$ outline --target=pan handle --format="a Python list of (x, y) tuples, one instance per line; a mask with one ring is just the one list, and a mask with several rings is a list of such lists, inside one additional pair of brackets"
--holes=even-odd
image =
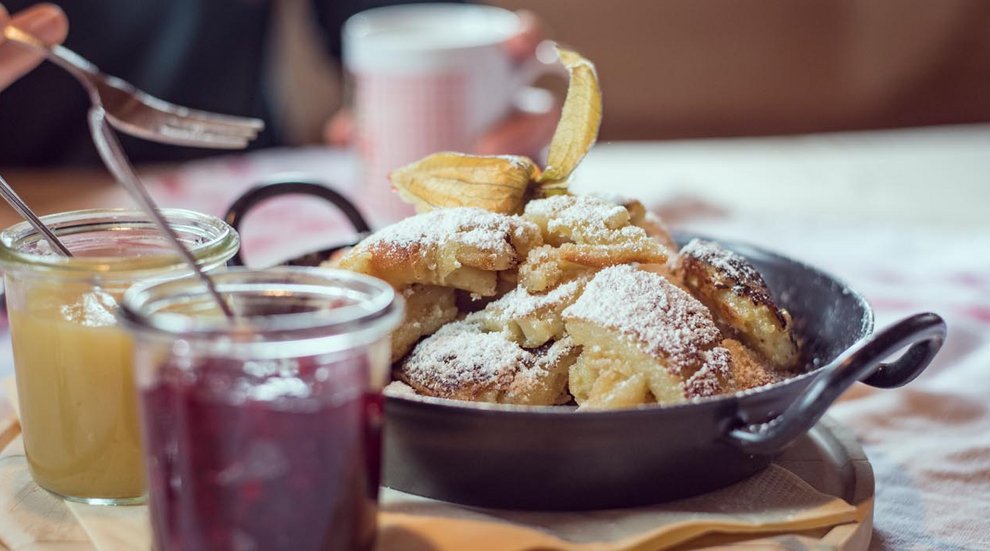
[[(332, 188), (313, 180), (300, 177), (279, 179), (254, 186), (236, 199), (227, 210), (224, 220), (238, 232), (245, 217), (257, 205), (269, 199), (284, 195), (308, 195), (321, 198), (335, 206), (348, 220), (359, 235), (356, 240), (287, 260), (282, 264), (302, 266), (315, 266), (328, 258), (330, 254), (341, 248), (353, 245), (363, 235), (370, 233), (371, 229), (367, 221), (353, 203)], [(243, 266), (244, 262), (239, 250), (230, 260), (232, 266)]]
[[(728, 440), (749, 454), (769, 454), (778, 451), (785, 445), (812, 428), (824, 414), (827, 408), (847, 389), (858, 381), (880, 388), (896, 388), (913, 380), (927, 367), (944, 342), (947, 330), (944, 320), (934, 313), (923, 313), (908, 317), (883, 330), (844, 353), (823, 370), (788, 409), (775, 419), (758, 427), (751, 427), (741, 418), (738, 425), (727, 434)], [(890, 364), (881, 362), (905, 347), (910, 347), (902, 356)]]

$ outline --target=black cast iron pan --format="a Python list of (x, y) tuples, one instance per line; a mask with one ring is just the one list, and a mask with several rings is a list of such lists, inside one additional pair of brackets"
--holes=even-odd
[[(575, 412), (566, 407), (519, 407), (455, 402), (429, 398), (386, 397), (386, 413), (384, 485), (401, 491), (467, 505), (502, 508), (553, 510), (585, 510), (645, 505), (703, 493), (737, 482), (763, 469), (782, 448), (810, 429), (842, 392), (858, 381), (879, 388), (895, 388), (910, 382), (925, 369), (944, 342), (946, 323), (935, 313), (915, 314), (873, 334), (873, 311), (862, 296), (828, 274), (798, 262), (748, 245), (718, 240), (723, 245), (747, 257), (763, 275), (778, 302), (792, 313), (807, 356), (807, 372), (786, 381), (752, 391), (673, 406), (648, 406), (616, 411)], [(251, 207), (274, 196), (303, 193), (323, 197), (341, 208), (360, 235), (370, 229), (356, 208), (342, 196), (315, 182), (294, 181), (265, 184), (249, 191), (232, 205), (225, 220), (237, 229)], [(314, 265), (348, 243), (286, 262)], [(895, 361), (884, 362), (905, 349)]]

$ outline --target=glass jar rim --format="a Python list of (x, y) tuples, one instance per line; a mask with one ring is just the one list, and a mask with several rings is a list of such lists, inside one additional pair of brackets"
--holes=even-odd
[(194, 300), (209, 301), (209, 293), (202, 281), (192, 278), (164, 281), (149, 280), (137, 283), (126, 291), (118, 314), (124, 326), (140, 334), (179, 339), (212, 340), (231, 337), (235, 341), (246, 334), (264, 335), (275, 340), (359, 336), (361, 341), (378, 339), (392, 331), (404, 317), (404, 302), (390, 285), (377, 278), (345, 270), (307, 267), (279, 267), (260, 269), (237, 267), (213, 272), (210, 276), (220, 295), (227, 297), (243, 294), (274, 299), (290, 300), (291, 295), (349, 299), (348, 304), (319, 311), (242, 316), (232, 322), (219, 315), (207, 316), (166, 311), (168, 307), (180, 304), (191, 304)]
[[(19, 269), (69, 275), (100, 273), (110, 276), (140, 277), (143, 272), (155, 272), (188, 269), (181, 257), (174, 252), (130, 257), (100, 256), (74, 257), (69, 258), (55, 254), (40, 254), (24, 251), (23, 247), (43, 240), (41, 234), (25, 220), (0, 231), (0, 267), (6, 270)], [(237, 232), (224, 221), (214, 216), (186, 209), (162, 208), (161, 212), (175, 229), (202, 237), (203, 241), (190, 246), (190, 251), (205, 269), (224, 263), (239, 249), (240, 241)], [(124, 208), (83, 209), (40, 216), (41, 220), (60, 237), (95, 230), (110, 230), (115, 226), (156, 228), (149, 216), (140, 210)]]

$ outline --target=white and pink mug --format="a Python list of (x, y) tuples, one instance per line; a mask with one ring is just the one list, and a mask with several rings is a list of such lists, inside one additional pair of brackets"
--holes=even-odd
[(503, 45), (521, 30), (520, 18), (514, 12), (492, 6), (449, 4), (415, 4), (372, 9), (352, 16), (343, 28), (344, 63), (351, 83), (357, 147), (361, 158), (363, 188), (359, 200), (375, 225), (389, 223), (411, 214), (413, 208), (399, 200), (388, 181), (388, 174), (394, 169), (438, 151), (469, 151), (483, 134), (511, 112), (520, 93), (537, 78), (553, 68), (535, 58), (521, 63), (513, 59)]

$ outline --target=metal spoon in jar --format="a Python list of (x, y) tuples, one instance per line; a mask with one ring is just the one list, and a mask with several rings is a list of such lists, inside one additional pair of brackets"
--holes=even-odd
[(225, 317), (232, 323), (236, 321), (235, 313), (217, 289), (212, 279), (199, 265), (196, 259), (169, 225), (151, 196), (145, 188), (118, 140), (110, 124), (105, 111), (101, 107), (93, 105), (89, 112), (89, 123), (91, 134), (100, 156), (104, 163), (117, 180), (131, 195), (191, 269), (193, 274), (204, 283), (208, 292)]
[(73, 256), (69, 249), (63, 244), (51, 229), (46, 226), (43, 222), (27, 205), (17, 194), (4, 178), (0, 175), (0, 193), (10, 206), (22, 216), (34, 229), (40, 233), (53, 248), (57, 252), (64, 256), (69, 257)]

